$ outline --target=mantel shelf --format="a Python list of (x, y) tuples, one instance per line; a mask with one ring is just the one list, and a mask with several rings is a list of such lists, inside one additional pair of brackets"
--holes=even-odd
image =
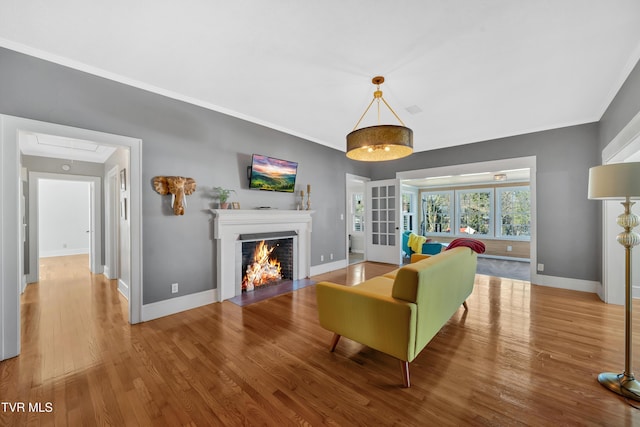
[(224, 216), (253, 214), (258, 215), (280, 215), (284, 214), (289, 215), (310, 215), (316, 212), (313, 210), (294, 210), (272, 209), (211, 209), (210, 211), (217, 215), (224, 215)]

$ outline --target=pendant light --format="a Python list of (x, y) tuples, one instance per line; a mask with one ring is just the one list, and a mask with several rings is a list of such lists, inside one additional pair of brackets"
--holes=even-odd
[[(377, 86), (372, 100), (356, 124), (352, 132), (347, 135), (347, 157), (358, 161), (383, 161), (397, 159), (408, 156), (413, 153), (413, 131), (406, 126), (384, 98), (380, 86), (384, 81), (384, 77), (377, 76), (372, 79), (372, 83)], [(375, 101), (377, 103), (378, 117), (378, 125), (356, 129)], [(391, 112), (402, 125), (386, 125), (380, 124), (380, 100)]]

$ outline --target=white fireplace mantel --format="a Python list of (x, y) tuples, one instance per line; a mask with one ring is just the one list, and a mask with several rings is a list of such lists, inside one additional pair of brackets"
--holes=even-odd
[(294, 231), (298, 234), (297, 263), (297, 275), (294, 280), (310, 277), (310, 251), (313, 210), (260, 210), (233, 210), (213, 209), (214, 221), (214, 237), (216, 244), (216, 274), (218, 290), (220, 301), (236, 296), (236, 244), (241, 234), (274, 232), (283, 231)]

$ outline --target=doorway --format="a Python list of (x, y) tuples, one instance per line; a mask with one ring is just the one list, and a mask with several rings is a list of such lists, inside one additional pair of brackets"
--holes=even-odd
[[(57, 254), (71, 254), (68, 241), (58, 240), (62, 237), (69, 237), (59, 235), (55, 237), (56, 243), (52, 242), (46, 247), (41, 247), (42, 239), (40, 227), (43, 223), (40, 204), (43, 198), (58, 197), (68, 197), (68, 195), (56, 194), (42, 194), (42, 190), (50, 190), (46, 183), (72, 183), (80, 185), (84, 183), (89, 191), (87, 196), (89, 204), (87, 208), (89, 212), (86, 230), (89, 243), (89, 268), (94, 275), (103, 273), (102, 254), (102, 191), (101, 178), (76, 175), (70, 175), (36, 172), (29, 172), (29, 217), (27, 227), (29, 231), (28, 236), (29, 254), (28, 265), (30, 266), (26, 281), (28, 283), (34, 283), (38, 281), (40, 276), (39, 261), (42, 255), (51, 255), (52, 251), (58, 251)], [(61, 211), (60, 216), (56, 218), (58, 233), (67, 230), (73, 229), (73, 224), (66, 228), (67, 223), (72, 221), (77, 212), (67, 212), (65, 216)], [(80, 235), (73, 238), (76, 242), (81, 240)], [(78, 243), (72, 245), (73, 249), (79, 249)], [(66, 202), (62, 199), (58, 199), (58, 204)], [(73, 209), (70, 205), (64, 209)], [(73, 203), (70, 198), (67, 203)], [(53, 245), (57, 245), (54, 250)]]
[(79, 140), (92, 141), (98, 144), (122, 147), (128, 150), (129, 156), (127, 160), (127, 215), (129, 222), (127, 241), (130, 245), (127, 260), (130, 266), (128, 273), (130, 278), (130, 295), (128, 307), (130, 323), (139, 323), (142, 318), (142, 230), (141, 222), (142, 162), (141, 140), (134, 138), (43, 122), (0, 114), (0, 162), (2, 166), (0, 174), (0, 216), (3, 220), (0, 230), (0, 335), (0, 361), (20, 354), (20, 292), (22, 292), (24, 256), (22, 237), (23, 229), (21, 202), (21, 171), (20, 138), (26, 134), (38, 133)]
[(347, 208), (346, 237), (347, 246), (346, 251), (349, 264), (356, 264), (367, 260), (365, 239), (366, 219), (366, 203), (365, 199), (366, 187), (366, 182), (371, 180), (368, 178), (350, 174), (346, 174), (346, 204)]
[[(529, 240), (528, 248), (524, 247), (522, 255), (528, 258), (526, 265), (518, 265), (516, 269), (520, 277), (528, 277), (533, 282), (540, 278), (536, 271), (537, 249), (536, 188), (536, 156), (525, 157), (456, 165), (409, 171), (399, 172), (395, 175), (406, 186), (426, 186), (441, 189), (446, 187), (447, 191), (442, 192), (449, 204), (456, 198), (456, 189), (463, 188), (466, 181), (471, 182), (476, 179), (485, 179), (480, 176), (487, 175), (494, 179), (488, 171), (498, 171), (507, 172), (526, 171), (529, 189), (528, 193), (530, 198), (529, 211), (530, 211)], [(470, 233), (457, 227), (456, 216), (450, 211), (447, 215), (449, 226), (442, 226), (442, 232), (437, 229), (429, 234), (429, 237), (438, 238), (447, 243), (462, 232)], [(517, 239), (513, 244), (509, 243), (506, 253), (493, 256), (492, 257), (499, 260), (514, 260), (509, 255), (511, 249), (516, 250)], [(449, 238), (443, 237), (450, 233), (447, 228), (454, 231)], [(529, 270), (527, 274), (521, 271), (523, 267)], [(486, 269), (494, 275), (495, 269)], [(418, 222), (420, 226), (425, 219), (421, 219)], [(451, 181), (460, 177), (460, 181)], [(439, 224), (443, 221), (437, 220)], [(490, 222), (491, 226), (496, 226)], [(454, 232), (460, 230), (458, 234)]]

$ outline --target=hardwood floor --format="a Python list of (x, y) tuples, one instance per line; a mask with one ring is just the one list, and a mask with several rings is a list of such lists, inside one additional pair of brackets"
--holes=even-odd
[[(596, 295), (531, 285), (525, 282), (478, 275), (467, 313), (460, 309), (411, 365), (412, 388), (402, 389), (398, 360), (343, 338), (334, 353), (328, 352), (332, 334), (318, 326), (314, 285), (242, 308), (230, 302), (218, 303), (130, 327), (126, 320), (126, 301), (117, 293), (115, 281), (89, 275), (86, 256), (45, 259), (41, 283), (29, 285), (22, 299), (22, 355), (0, 363), (0, 401), (25, 404), (25, 412), (12, 412), (6, 404), (0, 410), (0, 425), (28, 425), (231, 425), (419, 425), (639, 425), (640, 412), (598, 384), (595, 378), (600, 371), (618, 371), (623, 368), (624, 308), (605, 304)], [(384, 264), (364, 263), (313, 278), (351, 284), (394, 268)], [(43, 412), (28, 412), (28, 403), (40, 403)]]

